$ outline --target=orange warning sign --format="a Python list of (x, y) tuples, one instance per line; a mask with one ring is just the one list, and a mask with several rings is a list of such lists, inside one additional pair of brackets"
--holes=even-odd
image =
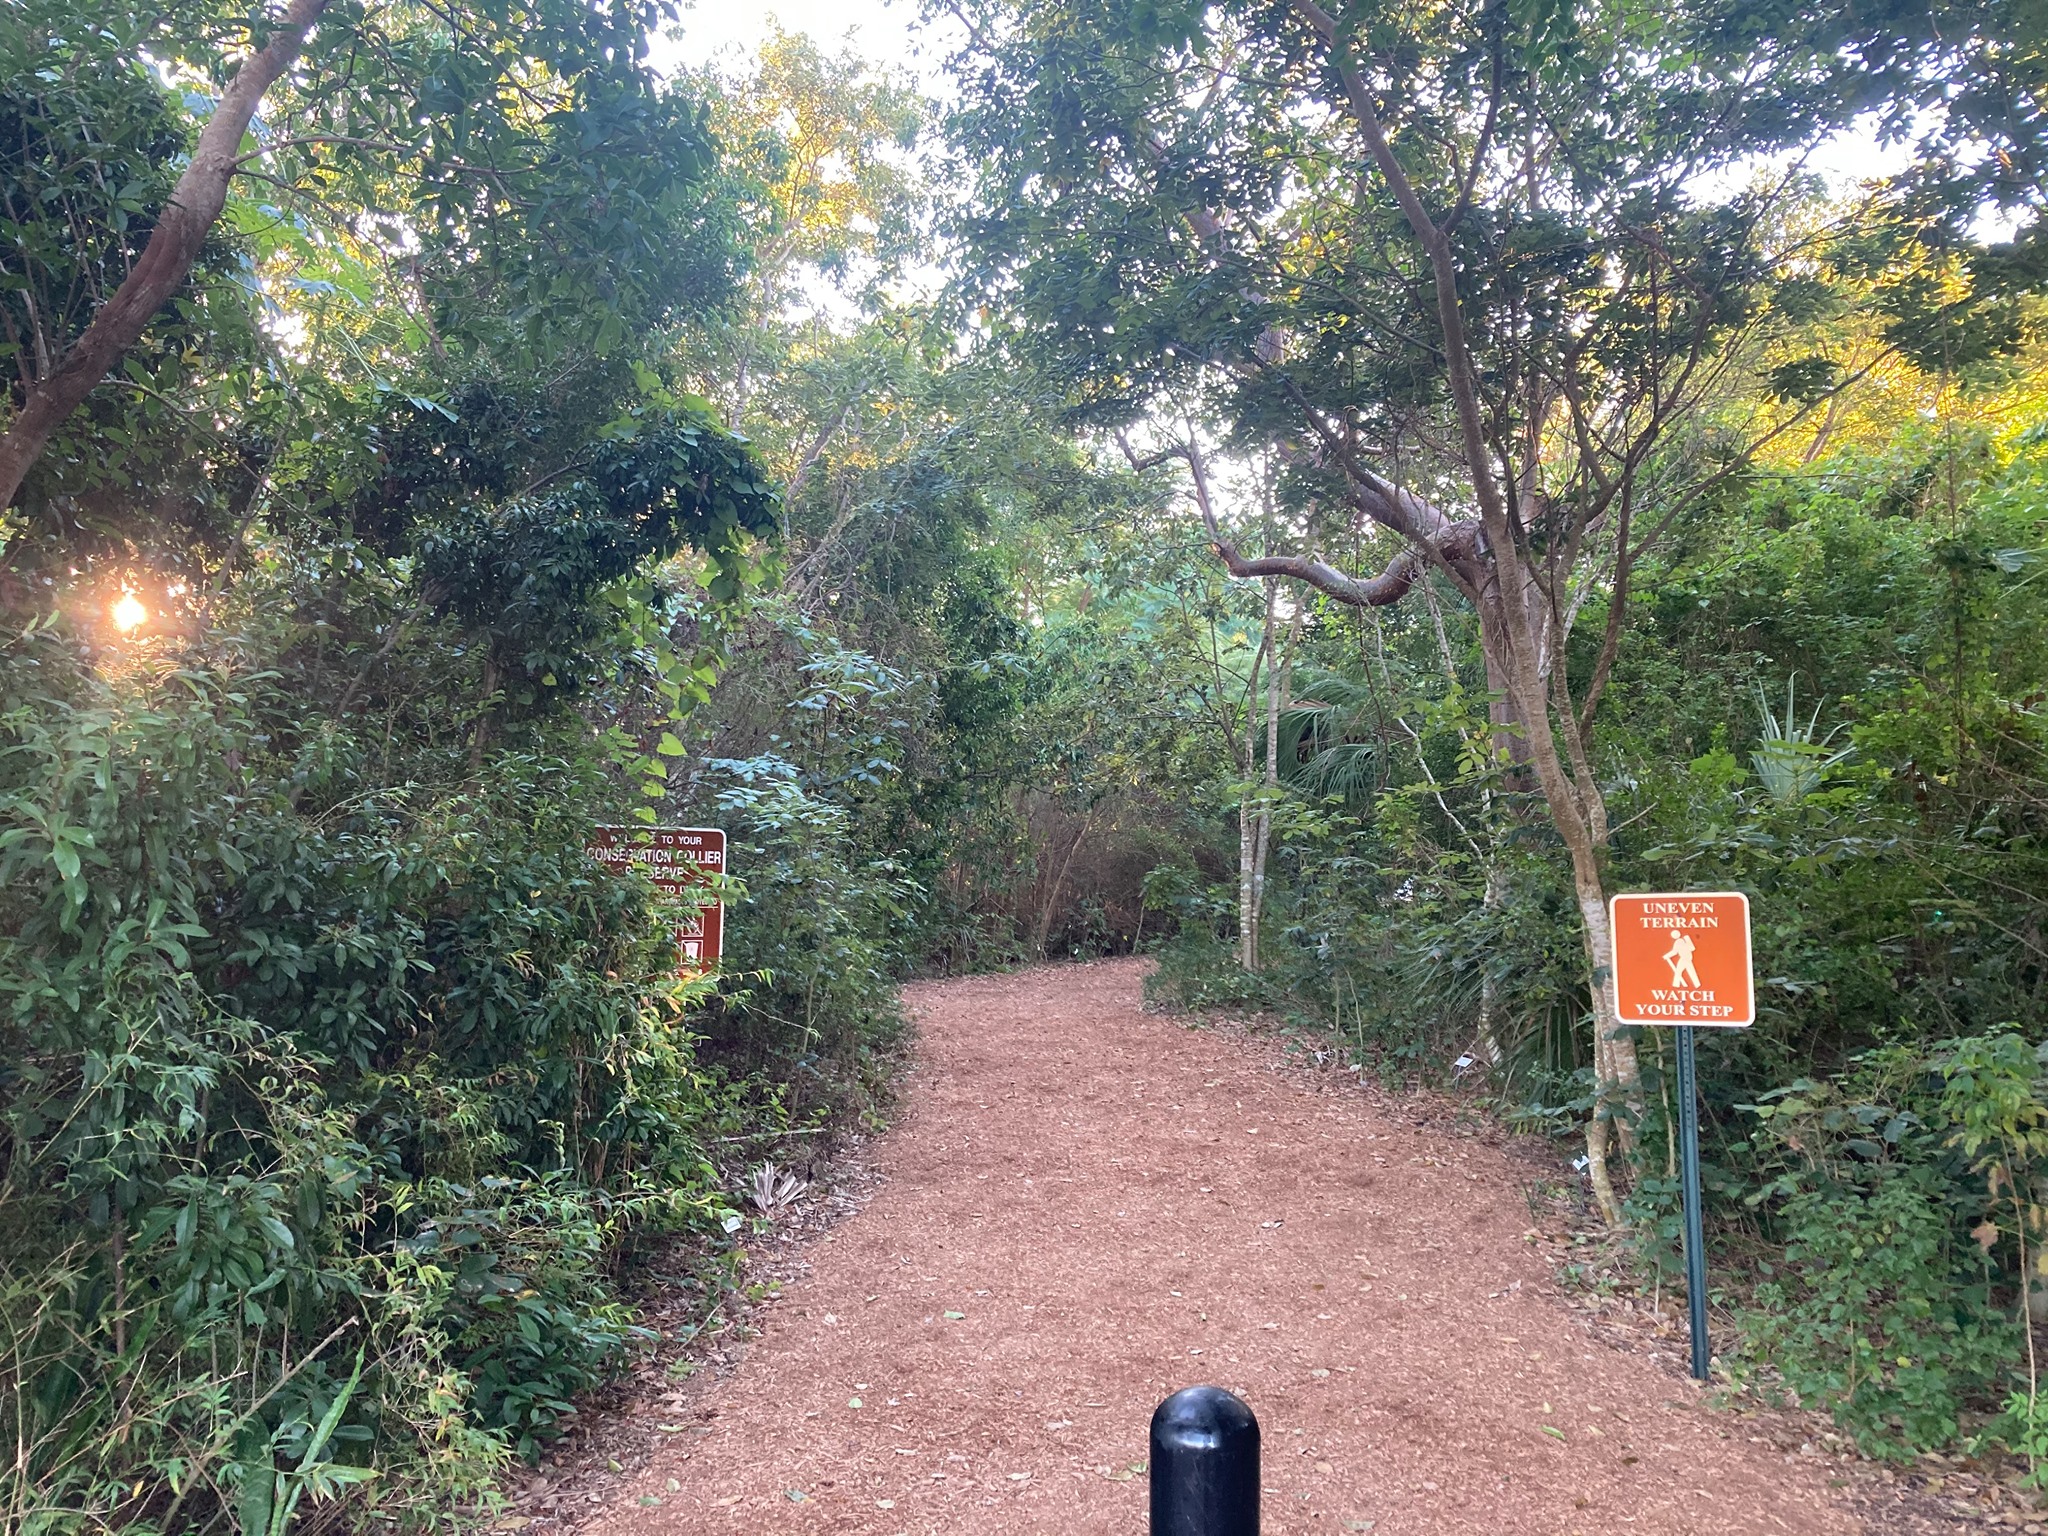
[(1614, 952), (1614, 986), (1619, 1022), (1634, 1025), (1745, 1027), (1755, 1022), (1748, 899), (1743, 893), (1681, 892), (1613, 896), (1610, 905)]

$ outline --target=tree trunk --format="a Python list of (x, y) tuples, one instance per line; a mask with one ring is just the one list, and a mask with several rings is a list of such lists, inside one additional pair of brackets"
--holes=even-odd
[[(1247, 793), (1240, 801), (1239, 887), (1238, 900), (1239, 927), (1238, 956), (1240, 967), (1247, 972), (1256, 971), (1256, 915), (1254, 903), (1254, 869), (1256, 858), (1256, 830), (1258, 818), (1252, 794)], [(1247, 784), (1250, 777), (1251, 765), (1247, 762), (1244, 767)]]
[(1507, 793), (1525, 795), (1536, 787), (1530, 771), (1527, 733), (1505, 677), (1491, 647), (1483, 647), (1489, 696), (1489, 719), (1495, 748), (1506, 765), (1501, 787)]
[[(1481, 968), (1478, 1030), (1480, 1045), (1485, 1054), (1489, 1069), (1500, 1069), (1505, 1055), (1498, 1034), (1498, 991), (1491, 968)], [(1491, 918), (1503, 904), (1506, 892), (1504, 873), (1498, 865), (1491, 827), (1487, 828), (1486, 865), (1482, 910)]]
[(1052, 921), (1057, 911), (1058, 902), (1075, 857), (1087, 839), (1096, 813), (1096, 807), (1091, 807), (1084, 817), (1059, 867), (1041, 909), (1033, 943), (1033, 953), (1040, 958), (1045, 958)]
[(1606, 1158), (1612, 1124), (1613, 1136), (1625, 1156), (1631, 1149), (1645, 1106), (1634, 1042), (1619, 1025), (1612, 986), (1613, 946), (1606, 895), (1596, 859), (1582, 862), (1574, 857), (1575, 886), (1590, 974), (1596, 1095), (1587, 1130), (1589, 1177), (1604, 1218), (1612, 1225), (1623, 1225), (1623, 1216)]
[[(1612, 987), (1612, 941), (1602, 863), (1609, 831), (1604, 800), (1576, 734), (1562, 752), (1550, 713), (1551, 667), (1559, 663), (1562, 643), (1525, 604), (1519, 614), (1504, 613), (1499, 588), (1526, 593), (1531, 584), (1519, 553), (1509, 548), (1495, 550), (1496, 585), (1479, 604), (1483, 639), (1512, 695), (1527, 742), (1527, 758), (1570, 859), (1588, 971), (1592, 1021), (1595, 1106), (1587, 1127), (1588, 1175), (1604, 1219), (1614, 1226), (1625, 1224), (1606, 1155), (1612, 1141), (1626, 1154), (1645, 1106), (1633, 1039), (1619, 1027)], [(1573, 732), (1576, 722), (1563, 718), (1562, 728)]]
[(245, 60), (223, 92), (136, 265), (57, 364), (35, 384), (0, 442), (0, 509), (11, 504), (27, 474), (58, 429), (136, 341), (148, 323), (184, 283), (224, 205), (246, 131), (264, 95), (297, 56), (329, 0), (294, 0), (265, 44)]
[(498, 668), (495, 655), (487, 652), (484, 661), (480, 686), (478, 715), (474, 724), (469, 757), (469, 769), (472, 775), (480, 773), (490, 736), (499, 682)]

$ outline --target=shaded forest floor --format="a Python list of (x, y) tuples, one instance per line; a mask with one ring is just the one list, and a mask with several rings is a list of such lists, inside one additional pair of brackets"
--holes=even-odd
[(1205, 1380), (1232, 1388), (1254, 1407), (1265, 1433), (1265, 1532), (1279, 1533), (1830, 1533), (1967, 1530), (2017, 1515), (1951, 1520), (1936, 1497), (1811, 1446), (1812, 1419), (1711, 1406), (1688, 1379), (1670, 1333), (1589, 1324), (1556, 1282), (1557, 1234), (1533, 1228), (1530, 1193), (1557, 1172), (1539, 1148), (1510, 1143), (1477, 1120), (1304, 1066), (1269, 1042), (1142, 1011), (1143, 961), (1115, 961), (915, 985), (905, 995), (919, 1029), (918, 1060), (897, 1126), (817, 1199), (810, 1219), (845, 1218), (764, 1256), (755, 1277), (770, 1299), (699, 1361), (714, 1367), (678, 1383), (655, 1371), (503, 1523), (632, 1536), (720, 1531), (959, 1536), (1143, 1532), (1148, 1415), (1168, 1391)]

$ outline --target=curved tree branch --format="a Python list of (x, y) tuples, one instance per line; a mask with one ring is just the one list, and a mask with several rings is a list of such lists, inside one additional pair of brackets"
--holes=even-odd
[(184, 282), (201, 251), (208, 231), (222, 213), (245, 133), (264, 95), (300, 53), (307, 35), (326, 8), (329, 0), (292, 0), (274, 33), (240, 65), (198, 138), (193, 154), (157, 221), (140, 260), (55, 367), (37, 383), (0, 440), (0, 508), (12, 503), (24, 478), (55, 433), (141, 335), (146, 325)]
[[(1378, 576), (1354, 577), (1313, 556), (1273, 555), (1246, 558), (1223, 533), (1213, 507), (1204, 460), (1193, 437), (1179, 447), (1191, 466), (1196, 501), (1214, 552), (1233, 578), (1288, 577), (1302, 581), (1337, 601), (1353, 607), (1378, 607), (1400, 602), (1431, 564), (1421, 548), (1412, 546), (1399, 551)], [(1479, 531), (1475, 523), (1444, 524), (1431, 543), (1440, 559), (1467, 558), (1476, 551)]]
[(1400, 550), (1377, 577), (1355, 578), (1313, 557), (1293, 556), (1244, 557), (1229, 540), (1212, 534), (1211, 547), (1232, 576), (1242, 578), (1279, 576), (1297, 579), (1350, 607), (1386, 607), (1401, 600), (1425, 571), (1425, 560), (1413, 549)]
[(1447, 376), (1462, 431), (1468, 470), (1490, 537), (1505, 545), (1509, 530), (1507, 502), (1490, 468), (1476, 364), (1472, 356), (1458, 294), (1455, 261), (1446, 233), (1431, 216), (1389, 142), (1370, 93), (1331, 14), (1313, 0), (1289, 0), (1292, 7), (1324, 42), (1341, 82), (1352, 116), (1382, 177), (1428, 259), (1433, 274)]

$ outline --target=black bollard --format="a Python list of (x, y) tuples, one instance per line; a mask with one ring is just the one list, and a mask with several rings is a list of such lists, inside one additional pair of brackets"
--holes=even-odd
[(1255, 1416), (1242, 1400), (1222, 1388), (1198, 1385), (1173, 1394), (1154, 1411), (1150, 1435), (1151, 1536), (1258, 1536), (1260, 1433)]

